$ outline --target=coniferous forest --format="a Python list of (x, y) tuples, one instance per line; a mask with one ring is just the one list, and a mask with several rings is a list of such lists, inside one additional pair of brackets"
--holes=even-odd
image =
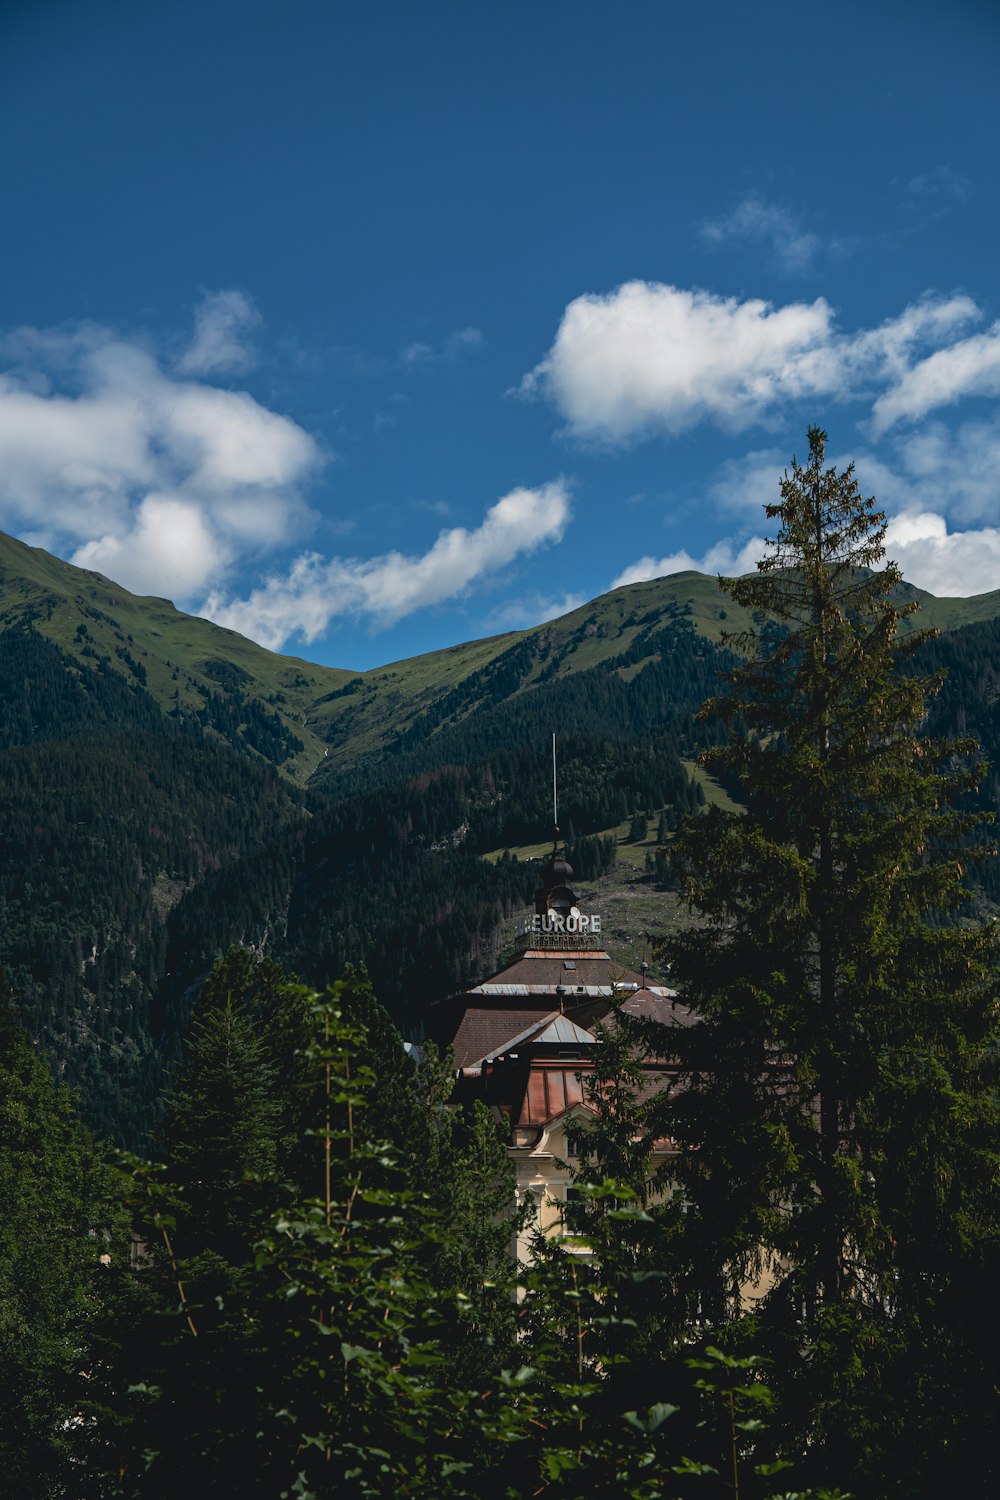
[[(770, 512), (778, 534), (760, 574), (723, 585), (739, 629), (720, 645), (682, 607), (631, 613), (627, 637), (580, 671), (565, 663), (603, 637), (599, 612), (563, 640), (526, 635), (402, 717), (395, 736), (324, 765), (307, 785), (288, 771), (305, 746), (278, 709), (217, 665), (195, 711), (154, 692), (138, 646), (114, 660), (81, 638), (70, 652), (21, 615), (0, 631), (2, 879), (0, 894), (0, 1454), (9, 1494), (87, 1499), (176, 1495), (489, 1497), (783, 1497), (993, 1495), (997, 1486), (997, 1054), (994, 830), (1000, 751), (996, 620), (922, 633), (883, 551), (884, 521), (852, 477), (825, 466), (824, 433), (811, 429), (809, 463), (793, 465)], [(559, 729), (561, 796), (572, 863), (593, 876), (614, 864), (609, 828), (671, 810), (670, 868), (693, 918), (669, 943), (672, 975), (701, 1020), (671, 1042), (676, 1087), (649, 1096), (640, 1063), (664, 1055), (660, 1027), (623, 1021), (602, 1036), (567, 1234), (538, 1242), (531, 1267), (509, 1261), (517, 1213), (506, 1147), (488, 1111), (451, 1108), (450, 1060), (420, 1040), (432, 1001), (495, 966), (499, 930), (538, 884), (534, 862), (503, 853), (544, 837), (550, 817), (549, 734)], [(683, 761), (698, 757), (740, 805), (704, 807)], [(367, 700), (355, 678), (335, 690), (346, 715)], [(663, 1176), (650, 1175), (655, 1143), (677, 1147)]]

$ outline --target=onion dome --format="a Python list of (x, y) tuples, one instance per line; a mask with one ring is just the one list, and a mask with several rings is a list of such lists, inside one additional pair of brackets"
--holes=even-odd
[(567, 912), (576, 907), (577, 899), (570, 886), (575, 872), (558, 848), (559, 829), (554, 829), (555, 839), (552, 852), (542, 869), (542, 883), (535, 895), (535, 911), (543, 915), (550, 910)]

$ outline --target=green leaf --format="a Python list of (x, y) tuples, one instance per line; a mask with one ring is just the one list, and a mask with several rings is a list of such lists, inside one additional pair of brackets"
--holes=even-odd
[(648, 1434), (654, 1432), (671, 1416), (680, 1408), (667, 1403), (656, 1403), (648, 1408), (644, 1414), (634, 1411), (628, 1411), (624, 1413), (625, 1421), (632, 1427), (641, 1432)]

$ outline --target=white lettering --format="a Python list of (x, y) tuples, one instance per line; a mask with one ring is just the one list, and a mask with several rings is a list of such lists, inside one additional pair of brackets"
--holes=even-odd
[(598, 915), (570, 914), (566, 915), (553, 911), (543, 914), (535, 913), (531, 917), (519, 920), (516, 930), (519, 935), (533, 934), (544, 935), (567, 933), (589, 933), (599, 936), (602, 930), (602, 918)]

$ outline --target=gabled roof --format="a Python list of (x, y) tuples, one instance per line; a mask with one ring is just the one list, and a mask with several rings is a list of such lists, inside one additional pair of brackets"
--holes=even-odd
[(578, 1072), (557, 1063), (547, 1066), (537, 1063), (528, 1070), (515, 1123), (520, 1126), (544, 1125), (570, 1108), (587, 1102), (584, 1083)]
[(544, 1028), (530, 1039), (533, 1044), (545, 1043), (579, 1045), (596, 1045), (597, 1038), (590, 1032), (584, 1029), (562, 1013), (557, 1013)]
[(534, 1030), (553, 1013), (548, 1005), (544, 1009), (537, 1004), (514, 1008), (503, 1006), (469, 1007), (464, 1013), (452, 1043), (455, 1053), (455, 1067), (461, 1069), (476, 1065), (488, 1056), (493, 1056), (507, 1047), (511, 1040)]
[[(481, 1063), (494, 1061), (498, 1056), (511, 1052), (519, 1046), (545, 1044), (565, 1046), (596, 1045), (596, 1037), (558, 1010), (539, 1017), (535, 1017), (532, 1023), (518, 1033), (507, 1037), (498, 1045), (490, 1051), (477, 1058), (471, 1058), (459, 1066), (474, 1067)], [(491, 1015), (509, 1015), (514, 1013), (498, 1012)]]

